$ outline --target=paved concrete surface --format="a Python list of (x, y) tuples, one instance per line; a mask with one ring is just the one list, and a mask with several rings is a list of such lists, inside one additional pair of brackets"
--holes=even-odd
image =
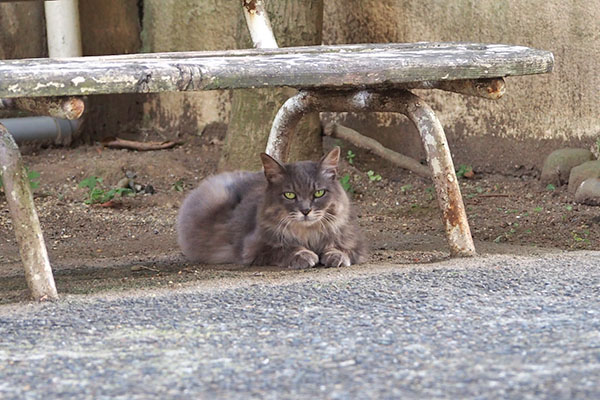
[(72, 296), (52, 304), (20, 304), (0, 307), (0, 399), (76, 398), (80, 399), (215, 398), (315, 399), (478, 398), (585, 399), (600, 398), (600, 252), (562, 253), (537, 257), (494, 256), (414, 266), (384, 265), (353, 267), (347, 270), (299, 272), (295, 280), (272, 281), (267, 275), (221, 288), (219, 281), (182, 290), (87, 297)]

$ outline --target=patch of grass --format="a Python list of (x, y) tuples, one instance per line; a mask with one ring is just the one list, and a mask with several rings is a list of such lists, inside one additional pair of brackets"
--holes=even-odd
[(508, 231), (500, 235), (493, 240), (494, 243), (498, 243), (507, 241), (517, 232), (517, 228), (521, 225), (520, 224), (515, 222), (516, 223), (509, 224), (510, 228)]
[(372, 170), (368, 170), (367, 175), (370, 181), (372, 182), (381, 181), (382, 179), (381, 175), (377, 174)]
[(345, 191), (349, 193), (353, 193), (354, 191), (354, 189), (350, 181), (350, 174), (345, 174), (345, 175), (341, 177), (339, 181), (340, 181), (341, 186), (343, 187)]
[(134, 194), (133, 190), (126, 188), (114, 188), (107, 190), (99, 186), (103, 181), (101, 177), (92, 176), (82, 180), (77, 187), (88, 189), (87, 197), (84, 201), (85, 204), (100, 204), (105, 203), (113, 199), (117, 195), (121, 196)]
[(588, 244), (591, 242), (588, 238), (590, 232), (589, 230), (585, 230), (581, 232), (573, 231), (571, 233), (574, 241), (578, 243), (584, 243)]
[(533, 210), (534, 212), (539, 213), (543, 211), (543, 207), (539, 206), (537, 208), (536, 206)]
[(400, 187), (401, 192), (403, 193), (407, 193), (412, 189), (412, 185), (410, 184), (406, 184), (408, 185), (404, 185)]

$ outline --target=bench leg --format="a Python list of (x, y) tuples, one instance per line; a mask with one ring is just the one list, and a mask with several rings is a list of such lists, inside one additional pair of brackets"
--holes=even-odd
[(36, 300), (54, 299), (58, 297), (50, 264), (38, 217), (35, 208), (27, 174), (18, 148), (12, 137), (4, 126), (0, 123), (0, 163), (4, 191), (11, 215), (12, 221), (22, 260), (25, 270), (25, 277), (32, 296)]
[(452, 255), (457, 256), (474, 256), (476, 253), (469, 226), (463, 201), (446, 137), (441, 124), (430, 107), (424, 101), (414, 94), (408, 92), (403, 96), (406, 107), (402, 112), (413, 122), (420, 134), (427, 158), (427, 162), (430, 167), (439, 205), (442, 211), (445, 228)]
[(401, 90), (376, 92), (372, 91), (302, 91), (286, 101), (277, 114), (273, 123), (265, 152), (282, 161), (287, 160), (290, 138), (297, 124), (306, 113), (317, 111), (348, 112), (396, 112), (404, 114), (414, 123), (421, 137), (431, 171), (451, 252), (452, 256), (472, 256), (476, 253), (451, 156), (443, 128), (432, 110), (422, 99), (410, 92)]

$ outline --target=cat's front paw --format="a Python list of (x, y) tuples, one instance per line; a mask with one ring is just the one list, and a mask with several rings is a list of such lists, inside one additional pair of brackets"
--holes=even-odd
[(350, 266), (351, 262), (349, 256), (343, 252), (339, 250), (335, 249), (331, 249), (324, 252), (321, 257), (321, 264), (327, 267), (333, 267)]
[(318, 255), (310, 250), (306, 249), (303, 249), (296, 252), (292, 257), (289, 264), (289, 268), (294, 269), (304, 269), (312, 267), (316, 265), (319, 261)]

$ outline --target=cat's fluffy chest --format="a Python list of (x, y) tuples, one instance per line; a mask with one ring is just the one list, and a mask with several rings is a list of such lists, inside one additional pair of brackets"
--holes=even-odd
[(299, 245), (316, 252), (322, 251), (326, 244), (326, 239), (328, 235), (322, 224), (315, 223), (310, 225), (302, 224), (294, 224), (288, 228), (284, 234), (285, 239), (290, 242), (295, 242)]

